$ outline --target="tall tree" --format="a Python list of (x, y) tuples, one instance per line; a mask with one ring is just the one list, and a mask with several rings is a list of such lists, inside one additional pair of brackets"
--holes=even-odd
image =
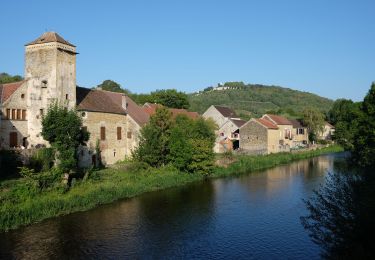
[(24, 79), (21, 76), (17, 75), (12, 76), (6, 73), (0, 73), (0, 84), (10, 83), (15, 82), (21, 81)]
[(181, 108), (186, 109), (190, 107), (187, 94), (184, 93), (176, 90), (177, 89), (168, 89), (166, 90), (158, 90), (154, 92), (151, 92), (150, 96), (151, 102), (158, 103), (170, 108)]
[(64, 107), (61, 107), (56, 104), (52, 104), (48, 109), (46, 115), (42, 119), (42, 137), (49, 142), (53, 148), (57, 149), (57, 157), (59, 160), (59, 168), (66, 172), (76, 168), (77, 167), (78, 157), (77, 151), (79, 146), (84, 144), (89, 138), (89, 133), (82, 128), (82, 118), (77, 114), (75, 110), (70, 110)]
[(147, 125), (142, 128), (141, 132), (141, 136), (138, 148), (134, 151), (134, 157), (138, 160), (146, 163), (152, 166), (158, 167), (166, 164), (169, 151), (169, 141), (172, 124), (172, 117), (171, 112), (167, 109), (162, 107), (157, 109), (155, 114), (151, 116), (150, 121)]
[(114, 92), (125, 93), (123, 94), (129, 95), (132, 93), (127, 89), (121, 87), (121, 85), (114, 81), (107, 79), (109, 80), (104, 80), (102, 83), (97, 86), (97, 88), (101, 88), (103, 90)]
[(337, 99), (328, 114), (329, 121), (335, 125), (335, 134), (334, 136), (335, 140), (347, 150), (351, 150), (353, 147), (354, 135), (357, 130), (359, 126), (358, 123), (358, 119), (361, 113), (360, 108), (361, 103), (358, 102), (356, 103), (351, 100), (341, 99)]
[(305, 108), (303, 112), (303, 122), (307, 127), (309, 131), (310, 135), (309, 137), (310, 141), (316, 141), (316, 137), (323, 131), (325, 122), (324, 119), (324, 114), (317, 110), (313, 108)]
[(375, 164), (375, 126), (375, 83), (372, 83), (371, 87), (362, 104), (360, 109), (362, 113), (360, 115), (358, 121), (358, 127), (353, 139), (353, 145), (352, 154), (355, 161), (360, 165), (364, 167), (373, 167)]

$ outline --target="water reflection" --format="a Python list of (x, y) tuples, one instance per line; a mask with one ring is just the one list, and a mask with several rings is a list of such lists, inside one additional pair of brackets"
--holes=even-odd
[(323, 156), (318, 158), (296, 162), (264, 171), (238, 177), (207, 181), (173, 189), (145, 194), (136, 198), (117, 202), (86, 212), (77, 213), (62, 217), (48, 220), (41, 223), (0, 235), (0, 258), (38, 259), (43, 258), (125, 258), (242, 258), (270, 259), (279, 258), (302, 258), (315, 259), (319, 258), (320, 249), (309, 238), (300, 223), (299, 217), (307, 212), (301, 198), (310, 198), (313, 190), (325, 181), (325, 173), (334, 167), (335, 156)]

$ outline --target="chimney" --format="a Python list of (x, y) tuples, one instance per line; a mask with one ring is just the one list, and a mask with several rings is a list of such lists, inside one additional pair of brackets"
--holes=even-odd
[(126, 110), (128, 106), (127, 100), (126, 99), (126, 95), (122, 95), (122, 105), (123, 109), (125, 109)]

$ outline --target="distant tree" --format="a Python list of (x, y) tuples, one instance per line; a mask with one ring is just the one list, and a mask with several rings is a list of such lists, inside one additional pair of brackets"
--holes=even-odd
[(164, 165), (168, 162), (167, 158), (169, 153), (169, 140), (171, 132), (172, 122), (172, 117), (171, 112), (167, 109), (163, 107), (157, 109), (155, 114), (151, 116), (149, 123), (141, 129), (141, 135), (139, 144), (138, 148), (134, 152), (133, 156), (138, 160), (146, 163), (152, 166), (157, 167)]
[(165, 106), (171, 108), (181, 108), (186, 109), (190, 107), (187, 94), (184, 93), (176, 90), (177, 89), (168, 89), (166, 90), (158, 90), (154, 92), (151, 92), (150, 96), (150, 100), (149, 102), (157, 103)]
[(123, 93), (127, 95), (130, 95), (131, 93), (128, 89), (122, 88), (121, 85), (114, 81), (110, 80), (104, 80), (102, 83), (97, 86), (97, 87), (107, 91)]
[(59, 161), (59, 167), (62, 171), (67, 172), (77, 167), (78, 157), (77, 151), (79, 146), (84, 144), (89, 138), (89, 133), (82, 128), (82, 120), (75, 110), (70, 110), (64, 107), (61, 107), (56, 104), (52, 104), (48, 109), (46, 115), (42, 119), (42, 137), (49, 142), (53, 148), (57, 149), (57, 158)]
[(205, 92), (210, 91), (214, 89), (211, 85), (210, 87), (203, 88), (205, 89), (203, 91)]
[(0, 73), (0, 84), (10, 83), (15, 82), (21, 81), (24, 79), (21, 76), (17, 75), (12, 76), (6, 73)]
[(307, 127), (309, 131), (310, 135), (309, 137), (310, 141), (316, 141), (316, 137), (323, 131), (325, 122), (323, 113), (316, 109), (311, 108), (307, 108), (303, 110), (303, 122)]

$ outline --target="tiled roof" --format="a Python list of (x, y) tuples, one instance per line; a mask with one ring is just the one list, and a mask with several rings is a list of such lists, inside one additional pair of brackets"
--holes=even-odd
[(270, 114), (266, 114), (261, 118), (269, 120), (268, 119), (268, 118), (272, 120), (272, 121), (278, 125), (292, 125), (292, 124), (287, 118), (277, 115)]
[(288, 120), (292, 123), (294, 129), (295, 128), (302, 128), (304, 127), (302, 122), (301, 120), (293, 119)]
[(236, 115), (235, 111), (228, 107), (222, 106), (215, 106), (217, 105), (213, 106), (225, 117), (232, 118), (238, 118), (238, 116)]
[(262, 118), (258, 119), (254, 119), (257, 121), (265, 127), (269, 129), (278, 129), (278, 126), (274, 124), (270, 121)]
[(0, 99), (1, 103), (5, 102), (25, 81), (21, 81), (17, 82), (4, 84), (0, 84)]
[(239, 128), (247, 122), (247, 121), (240, 119), (231, 119), (232, 122)]
[(328, 122), (325, 122), (325, 126), (326, 125), (331, 128), (336, 128)]
[(25, 46), (37, 44), (41, 44), (51, 42), (57, 42), (62, 43), (73, 47), (77, 47), (64, 39), (58, 34), (55, 32), (45, 32), (44, 34), (39, 37), (35, 40), (25, 45)]
[(141, 126), (148, 122), (149, 118), (149, 115), (143, 111), (144, 110), (126, 95), (127, 108), (125, 110), (122, 106), (122, 100), (123, 94), (114, 92), (99, 90), (85, 89), (87, 88), (77, 87), (77, 109), (82, 110), (107, 113), (126, 114), (130, 116)]

